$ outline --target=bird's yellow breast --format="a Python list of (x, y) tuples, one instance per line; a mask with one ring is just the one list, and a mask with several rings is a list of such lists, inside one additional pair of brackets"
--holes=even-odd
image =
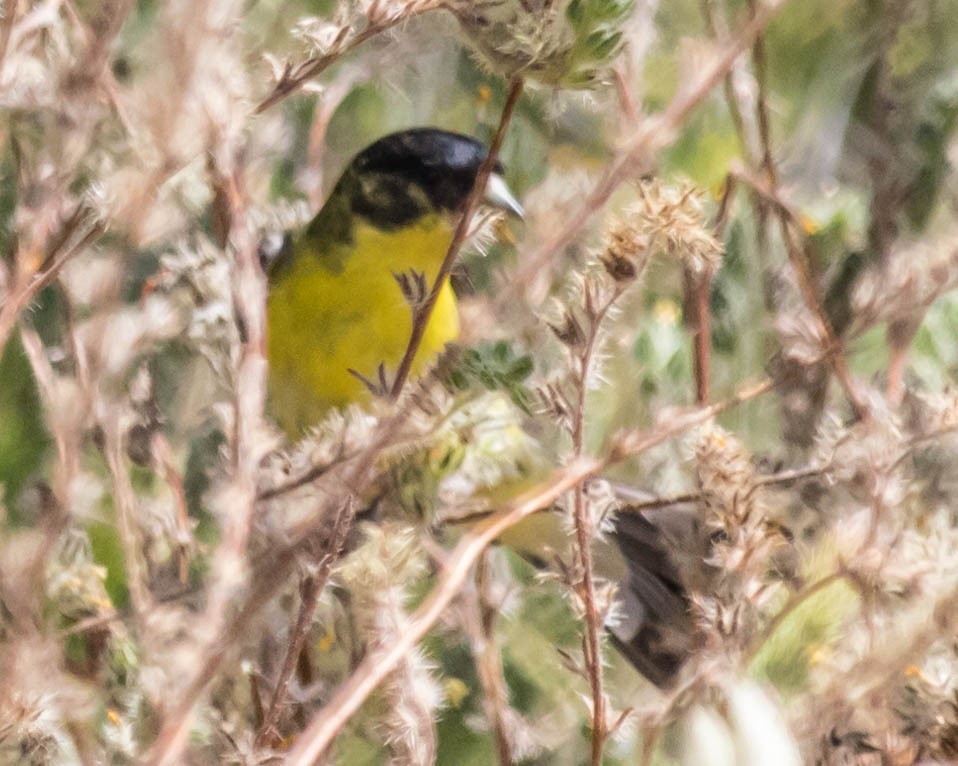
[[(381, 230), (362, 221), (354, 223), (352, 243), (336, 245), (322, 256), (311, 250), (308, 238), (296, 244), (291, 262), (282, 271), (270, 291), (268, 305), (270, 384), (270, 409), (281, 426), (293, 437), (315, 422), (330, 408), (368, 400), (370, 392), (350, 369), (372, 381), (378, 380), (378, 366), (383, 364), (389, 381), (395, 374), (411, 336), (412, 314), (394, 275), (414, 270), (425, 274), (427, 285), (432, 285), (452, 238), (452, 228), (444, 218), (434, 214), (401, 229)], [(444, 285), (412, 366), (414, 374), (433, 359), (445, 344), (458, 336), (459, 328), (456, 300), (449, 284)]]

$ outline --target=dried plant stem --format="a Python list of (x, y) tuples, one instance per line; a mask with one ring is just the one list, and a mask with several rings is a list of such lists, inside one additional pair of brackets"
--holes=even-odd
[(301, 600), (300, 607), (281, 670), (257, 739), (258, 744), (265, 745), (275, 737), (280, 713), (296, 664), (305, 644), (315, 610), (329, 577), (332, 566), (340, 557), (355, 514), (356, 502), (349, 502), (336, 515), (332, 531), (319, 556), (315, 571), (304, 577), (301, 587)]
[[(757, 97), (756, 112), (761, 148), (761, 154), (760, 167), (773, 187), (777, 186), (777, 174), (772, 153), (771, 130), (767, 102), (768, 89), (767, 84), (767, 71), (763, 32), (755, 36), (752, 47), (752, 59), (754, 72), (758, 90)], [(753, 18), (758, 12), (757, 0), (748, 0), (748, 6)]]
[(731, 68), (736, 60), (753, 42), (787, 0), (774, 0), (766, 4), (742, 26), (741, 31), (726, 43), (724, 50), (689, 88), (682, 88), (662, 114), (644, 122), (633, 137), (614, 157), (592, 190), (579, 207), (568, 215), (566, 225), (557, 235), (531, 254), (517, 270), (511, 283), (514, 288), (503, 291), (501, 301), (515, 300), (515, 289), (531, 283), (533, 276), (544, 268), (556, 254), (571, 244), (595, 212), (603, 206), (621, 184), (650, 170), (653, 155), (672, 141), (675, 132)]
[(695, 274), (687, 270), (686, 282), (691, 299), (694, 332), (693, 337), (694, 351), (693, 356), (694, 374), (696, 389), (696, 403), (700, 405), (707, 404), (710, 394), (711, 321), (709, 304), (711, 290), (712, 276), (710, 272)]
[[(57, 418), (48, 417), (46, 421), (50, 426), (57, 451), (57, 461), (53, 471), (52, 498), (46, 516), (43, 542), (37, 549), (31, 561), (23, 568), (24, 580), (31, 590), (21, 589), (24, 594), (35, 588), (41, 588), (46, 579), (45, 572), (52, 549), (69, 522), (69, 488), (80, 467), (80, 445), (82, 436), (77, 429), (67, 426)], [(21, 326), (20, 334), (23, 347), (34, 375), (43, 405), (49, 412), (55, 404), (57, 395), (56, 376), (39, 336), (33, 328)], [(10, 594), (4, 592), (4, 598), (9, 606)], [(20, 601), (26, 600), (20, 595)]]
[[(46, 259), (46, 263), (40, 271), (34, 272), (14, 266), (13, 284), (0, 303), (0, 358), (21, 314), (32, 302), (39, 292), (52, 283), (68, 260), (87, 247), (105, 231), (105, 225), (97, 220), (74, 244), (66, 246), (88, 218), (88, 211), (84, 208), (78, 208), (55, 235), (51, 236), (49, 244), (53, 245), (52, 254)], [(15, 264), (22, 261), (19, 252)]]
[(186, 492), (182, 477), (177, 468), (173, 449), (162, 430), (158, 430), (152, 435), (151, 448), (152, 457), (161, 475), (169, 487), (175, 499), (177, 556), (179, 568), (178, 574), (181, 583), (186, 584), (188, 577), (188, 553), (191, 537), (191, 529)]
[(13, 27), (15, 25), (19, 12), (20, 0), (8, 0), (2, 20), (0, 23), (0, 74), (2, 74), (2, 70), (5, 60)]
[(515, 107), (523, 90), (523, 80), (517, 76), (511, 80), (497, 130), (484, 160), (479, 169), (476, 180), (466, 202), (454, 234), (430, 291), (424, 302), (414, 308), (411, 336), (390, 389), (390, 398), (396, 401), (404, 387), (427, 325), (439, 296), (451, 273), (458, 253), (467, 236), (472, 218), (484, 194), (488, 178), (492, 172)]
[(503, 710), (508, 704), (508, 693), (503, 673), (501, 655), (495, 639), (495, 623), (498, 611), (495, 605), (491, 603), (488, 592), (489, 580), (488, 556), (484, 553), (477, 562), (475, 578), (476, 590), (473, 608), (475, 625), (473, 629), (473, 645), (478, 675), (483, 692), (484, 707), (494, 735), (497, 756), (500, 766), (507, 766), (513, 762), (511, 748)]
[(285, 700), (289, 684), (306, 641), (316, 607), (324, 585), (313, 575), (307, 575), (302, 580), (300, 587), (300, 606), (283, 662), (270, 702), (260, 725), (256, 740), (257, 746), (267, 746), (274, 743), (280, 738), (276, 727), (279, 719), (281, 707)]
[[(796, 274), (804, 302), (815, 318), (823, 338), (826, 350), (835, 351), (830, 356), (830, 363), (837, 378), (844, 389), (857, 418), (866, 419), (870, 413), (850, 372), (841, 341), (837, 336), (829, 318), (825, 311), (812, 276), (808, 254), (798, 241), (783, 207), (778, 206), (776, 215), (789, 260)], [(758, 87), (756, 111), (761, 147), (761, 170), (773, 197), (778, 197), (778, 177), (772, 147), (771, 130), (767, 98), (766, 61), (763, 35), (759, 33), (753, 43), (753, 67)], [(748, 4), (753, 17), (760, 13), (756, 0), (749, 0)], [(758, 211), (764, 217), (764, 206)]]
[(846, 393), (857, 417), (864, 418), (868, 416), (868, 410), (851, 375), (844, 351), (844, 345), (835, 333), (823, 307), (809, 270), (807, 253), (799, 243), (796, 232), (801, 226), (798, 215), (781, 197), (777, 188), (740, 169), (730, 174), (729, 184), (740, 182), (748, 186), (754, 194), (773, 209), (779, 222), (788, 257), (797, 276), (804, 303), (815, 318), (822, 336), (825, 352), (822, 357), (829, 362)]
[(657, 748), (658, 742), (668, 722), (673, 716), (675, 711), (698, 697), (696, 693), (700, 680), (698, 676), (694, 676), (671, 692), (650, 723), (643, 726), (644, 737), (642, 745), (642, 752), (640, 766), (651, 766)]
[[(573, 492), (573, 514), (577, 553), (581, 567), (580, 595), (585, 607), (584, 658), (592, 695), (592, 719), (591, 759), (593, 766), (600, 766), (606, 733), (605, 698), (603, 688), (603, 664), (600, 638), (602, 627), (596, 604), (593, 570), (592, 544), (595, 529), (585, 498), (583, 485), (579, 482)], [(586, 405), (591, 370), (603, 320), (623, 290), (618, 282), (606, 301), (590, 315), (589, 334), (578, 356), (577, 362), (575, 411), (572, 420), (573, 460), (580, 460), (584, 454)], [(591, 306), (591, 299), (586, 302)]]
[[(618, 512), (635, 513), (698, 501), (704, 497), (704, 492), (696, 491), (666, 496), (655, 497), (625, 504), (617, 508)], [(755, 477), (754, 486), (765, 486), (777, 484), (784, 484), (822, 476), (830, 470), (830, 465), (820, 465), (782, 471), (772, 474)]]
[(407, 3), (404, 12), (386, 16), (382, 19), (368, 18), (366, 28), (350, 37), (350, 28), (344, 27), (339, 36), (331, 45), (328, 53), (308, 59), (295, 66), (288, 64), (270, 93), (255, 107), (254, 114), (260, 114), (301, 88), (309, 81), (319, 75), (344, 55), (376, 36), (419, 15), (442, 7), (442, 3), (431, 0), (415, 0)]

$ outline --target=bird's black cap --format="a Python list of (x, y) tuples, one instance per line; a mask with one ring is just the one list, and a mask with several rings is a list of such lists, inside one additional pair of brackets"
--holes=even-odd
[[(434, 128), (416, 128), (387, 135), (367, 147), (353, 159), (347, 174), (361, 181), (352, 196), (352, 210), (381, 226), (403, 226), (429, 210), (453, 212), (461, 208), (474, 185), (479, 169), (487, 154), (487, 149), (482, 143), (471, 137)], [(497, 162), (496, 172), (503, 171)]]

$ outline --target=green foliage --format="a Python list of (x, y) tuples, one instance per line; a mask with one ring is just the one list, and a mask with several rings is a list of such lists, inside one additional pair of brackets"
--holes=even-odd
[(567, 55), (567, 72), (560, 81), (565, 87), (587, 87), (595, 84), (602, 71), (620, 50), (623, 40), (623, 25), (634, 10), (635, 0), (570, 0), (566, 8), (566, 16), (574, 36), (574, 41)]
[(530, 413), (534, 400), (533, 394), (524, 384), (533, 371), (534, 362), (530, 355), (517, 353), (513, 345), (505, 341), (495, 341), (474, 346), (457, 353), (442, 371), (442, 381), (452, 391), (466, 391), (476, 385), (487, 391), (502, 391), (510, 396), (512, 401), (526, 413)]
[(784, 693), (795, 694), (807, 690), (810, 672), (815, 665), (828, 661), (836, 641), (844, 628), (844, 623), (858, 605), (857, 594), (847, 582), (840, 580), (826, 587), (795, 608), (782, 622), (765, 642), (751, 663), (750, 672), (757, 678), (769, 682)]
[(8, 345), (0, 362), (0, 483), (3, 487), (5, 500), (8, 504), (17, 497), (31, 476), (41, 466), (50, 443), (50, 439), (40, 412), (38, 395), (30, 367), (18, 338), (14, 338)]

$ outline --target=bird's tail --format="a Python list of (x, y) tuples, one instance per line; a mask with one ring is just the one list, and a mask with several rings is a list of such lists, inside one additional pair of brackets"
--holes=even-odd
[(677, 509), (669, 509), (657, 515), (622, 511), (617, 518), (614, 536), (627, 566), (627, 577), (619, 584), (617, 612), (607, 627), (614, 645), (644, 676), (662, 689), (672, 686), (685, 662), (699, 644), (698, 635), (690, 614), (683, 561), (700, 566), (702, 562), (698, 549), (701, 537), (695, 514)]

